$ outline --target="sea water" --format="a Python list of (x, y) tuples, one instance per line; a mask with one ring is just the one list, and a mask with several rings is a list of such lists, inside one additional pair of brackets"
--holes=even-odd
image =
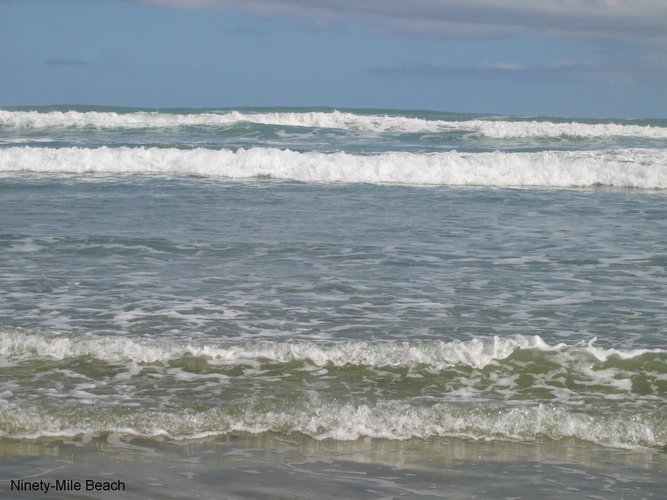
[[(287, 442), (311, 457), (315, 445), (354, 450), (358, 471), (372, 463), (426, 474), (419, 464), (433, 463), (430, 480), (438, 488), (438, 456), (469, 464), (488, 463), (474, 456), (484, 445), (506, 461), (541, 458), (538, 448), (582, 466), (630, 453), (651, 476), (637, 481), (639, 490), (664, 475), (667, 419), (667, 120), (581, 120), (381, 110), (287, 109), (148, 110), (82, 107), (0, 109), (0, 435), (12, 456), (46, 442), (133, 446), (169, 457), (168, 443), (196, 442), (210, 453), (240, 438), (245, 450), (277, 450)], [(414, 491), (375, 484), (367, 487), (388, 495)], [(285, 463), (256, 458), (265, 467)]]

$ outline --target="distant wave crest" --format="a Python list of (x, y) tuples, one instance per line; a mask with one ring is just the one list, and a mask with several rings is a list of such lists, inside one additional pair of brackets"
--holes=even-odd
[(360, 114), (335, 110), (327, 112), (316, 111), (308, 112), (243, 112), (239, 111), (190, 113), (171, 113), (146, 111), (122, 113), (107, 111), (51, 111), (47, 112), (31, 111), (14, 111), (0, 110), (0, 127), (37, 129), (58, 127), (71, 128), (123, 129), (166, 128), (189, 126), (213, 127), (228, 126), (243, 122), (270, 125), (318, 128), (347, 129), (375, 133), (405, 133), (458, 131), (496, 139), (552, 137), (578, 137), (582, 138), (623, 136), (656, 139), (667, 139), (667, 127), (621, 123), (554, 122), (543, 120), (519, 120), (485, 119), (459, 120), (428, 119), (404, 116), (372, 114)]

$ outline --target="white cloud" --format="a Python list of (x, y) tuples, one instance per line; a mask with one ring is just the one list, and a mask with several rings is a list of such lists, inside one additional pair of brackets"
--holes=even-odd
[(638, 81), (658, 78), (665, 79), (665, 73), (657, 73), (654, 69), (638, 64), (632, 67), (627, 67), (588, 61), (563, 60), (543, 65), (527, 65), (510, 62), (487, 62), (475, 65), (453, 66), (410, 61), (394, 66), (376, 67), (366, 68), (366, 72), (377, 77), (386, 78), (422, 78), (449, 79), (454, 78), (492, 80), (550, 81), (558, 80), (567, 81), (588, 81), (625, 86), (634, 84)]
[(407, 62), (400, 66), (366, 69), (372, 74), (385, 77), (446, 77), (512, 79), (573, 79), (631, 84), (640, 80), (667, 80), (667, 61), (664, 56), (667, 45), (667, 0), (285, 0), (129, 0), (133, 2), (163, 7), (190, 9), (234, 9), (265, 17), (297, 18), (322, 26), (336, 26), (345, 22), (363, 22), (372, 33), (390, 36), (421, 36), (451, 38), (490, 38), (526, 36), (581, 40), (593, 43), (600, 58), (595, 62), (561, 61), (557, 63), (527, 66), (516, 62), (493, 61), (470, 66), (452, 67), (420, 62)]
[(168, 7), (195, 9), (235, 8), (264, 16), (284, 15), (310, 19), (318, 23), (336, 22), (343, 20), (362, 20), (371, 23), (379, 32), (449, 37), (456, 36), (489, 37), (519, 34), (537, 34), (560, 37), (618, 40), (629, 42), (667, 41), (667, 0), (410, 0), (158, 0), (132, 0), (139, 3)]
[(477, 66), (480, 68), (493, 69), (515, 71), (520, 71), (526, 69), (528, 65), (513, 62), (497, 61), (492, 62), (484, 62)]

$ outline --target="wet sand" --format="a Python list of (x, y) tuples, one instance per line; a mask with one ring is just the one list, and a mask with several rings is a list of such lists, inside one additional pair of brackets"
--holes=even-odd
[[(661, 498), (667, 490), (667, 453), (655, 450), (616, 450), (579, 442), (557, 442), (519, 443), (446, 439), (395, 441), (370, 439), (348, 442), (318, 441), (298, 435), (237, 435), (193, 441), (149, 440), (111, 434), (95, 438), (85, 437), (75, 440), (0, 440), (1, 496), (9, 498), (226, 498), (232, 499), (357, 498), (549, 498)], [(86, 485), (95, 483), (112, 487), (123, 484), (124, 491), (86, 490)], [(71, 485), (81, 483), (81, 490), (56, 491), (57, 485)], [(27, 489), (32, 486), (44, 488), (48, 482), (50, 491)]]

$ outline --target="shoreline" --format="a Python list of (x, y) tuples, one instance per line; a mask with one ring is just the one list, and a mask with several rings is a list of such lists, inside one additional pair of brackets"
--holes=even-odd
[[(390, 495), (426, 498), (453, 498), (534, 497), (537, 491), (543, 498), (559, 498), (566, 494), (577, 497), (601, 495), (606, 498), (658, 497), (667, 487), (667, 454), (659, 450), (632, 450), (614, 449), (572, 440), (560, 442), (545, 440), (529, 443), (502, 441), (473, 441), (459, 438), (395, 441), (380, 439), (359, 439), (355, 441), (315, 440), (302, 435), (280, 435), (267, 433), (258, 435), (242, 434), (188, 441), (138, 438), (117, 434), (73, 439), (0, 440), (0, 462), (4, 471), (0, 483), (0, 490), (15, 498), (52, 497), (64, 494), (55, 487), (81, 482), (82, 490), (66, 492), (72, 498), (220, 498), (385, 498)], [(11, 491), (11, 480), (50, 484), (50, 491)], [(86, 481), (109, 485), (123, 484), (125, 490), (86, 490)]]

